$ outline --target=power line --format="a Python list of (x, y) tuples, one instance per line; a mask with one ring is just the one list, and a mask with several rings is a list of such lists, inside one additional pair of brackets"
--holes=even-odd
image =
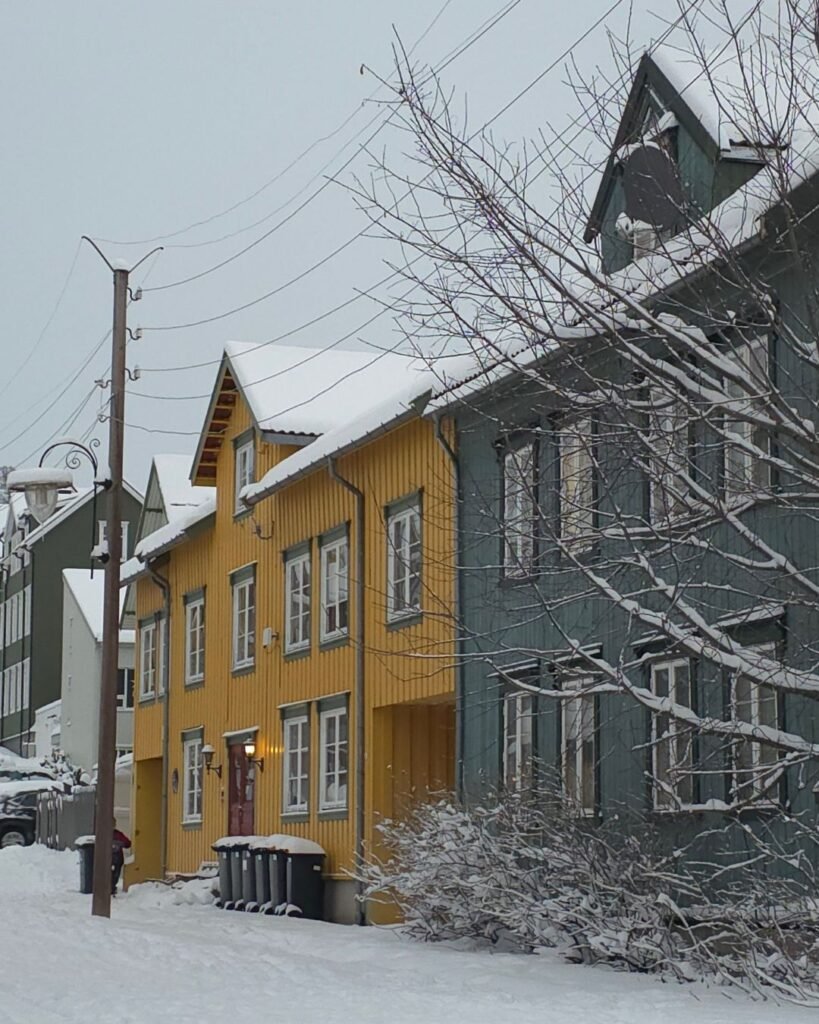
[[(145, 289), (146, 292), (162, 291), (192, 283), (221, 269), (250, 252), (284, 226), (312, 203), (334, 182), (334, 177), (329, 177), (290, 213), (253, 241), (230, 256), (199, 272), (177, 280)], [(521, 0), (510, 0), (488, 23), (484, 23), (480, 31), (473, 32), (467, 43), (462, 45), (446, 63), (450, 63), (473, 45), (523, 1)], [(335, 176), (343, 172), (394, 118), (398, 109), (394, 109), (384, 117), (380, 125), (335, 172)], [(380, 113), (373, 118), (356, 135), (352, 141), (359, 137), (382, 115)], [(361, 232), (355, 237), (359, 237), (365, 232)], [(347, 148), (348, 142), (340, 152)], [(289, 200), (284, 206), (289, 205)]]
[[(483, 126), (470, 136), (471, 141), (523, 96), (551, 70), (555, 67), (579, 45), (608, 17), (625, 1), (617, 0), (610, 8), (566, 50), (558, 57)], [(292, 330), (283, 335), (252, 347), (247, 351), (252, 351), (284, 339), (298, 332), (369, 294), (371, 289), (367, 292), (360, 292), (332, 309), (318, 316), (308, 323)], [(387, 305), (362, 325), (327, 347), (317, 350), (304, 361), (316, 358), (329, 349), (337, 346), (381, 316), (395, 308), (394, 305)], [(702, 0), (692, 0), (685, 12), (674, 22), (672, 22), (648, 50), (655, 49)], [(198, 368), (221, 363), (221, 358), (177, 367), (150, 368), (145, 372), (170, 372)], [(155, 433), (178, 434), (185, 436), (198, 436), (199, 432), (187, 432), (169, 431), (137, 424), (127, 424), (137, 429)], [(614, 93), (620, 88), (628, 74), (626, 70), (620, 77), (606, 92)], [(577, 132), (558, 152), (551, 157), (551, 163), (574, 142), (581, 132)], [(175, 396), (164, 396), (133, 393), (135, 397), (163, 400), (171, 400)], [(394, 271), (372, 287), (377, 287), (400, 275), (403, 271)], [(209, 393), (196, 396), (176, 396), (175, 400), (186, 399), (202, 399), (210, 397)], [(250, 383), (260, 383), (280, 375), (280, 371), (260, 380)], [(584, 115), (580, 115), (571, 121), (569, 127), (577, 125)], [(594, 171), (590, 171), (584, 180), (588, 179)], [(326, 262), (329, 257), (325, 257), (321, 262)]]
[[(382, 82), (377, 89), (362, 101), (331, 131), (315, 139), (287, 165), (247, 196), (218, 212), (172, 232), (146, 239), (131, 240), (96, 238), (98, 242), (117, 245), (143, 245), (175, 238), (226, 216), (252, 201), (280, 180), (317, 147), (337, 136), (360, 112), (370, 102), (374, 101), (385, 86)], [(285, 202), (259, 220), (220, 237), (193, 243), (168, 243), (164, 248), (196, 248), (219, 243), (256, 227), (295, 201), (349, 145), (379, 117), (379, 113), (341, 147), (305, 185)], [(428, 35), (451, 4), (453, 0), (446, 0), (410, 49), (411, 55)], [(449, 61), (463, 44), (458, 44), (455, 50), (449, 52), (443, 59)], [(484, 28), (485, 22), (470, 34), (474, 35)], [(516, 6), (521, 0), (513, 0), (510, 6)]]
[(0, 397), (5, 394), (12, 383), (16, 383), (19, 375), (27, 366), (37, 351), (60, 308), (74, 273), (82, 244), (81, 240), (77, 246), (67, 274), (54, 306), (44, 326), (22, 362), (15, 370), (9, 373), (5, 384), (0, 390)]

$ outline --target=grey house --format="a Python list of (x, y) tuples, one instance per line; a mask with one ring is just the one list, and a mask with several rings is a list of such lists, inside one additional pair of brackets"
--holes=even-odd
[[(63, 496), (54, 514), (41, 525), (32, 519), (21, 494), (12, 494), (6, 513), (0, 583), (0, 744), (25, 755), (33, 746), (33, 730), (36, 710), (59, 699), (61, 695), (63, 602), (63, 570), (67, 568), (89, 568), (91, 550), (104, 536), (104, 505), (101, 499), (94, 508), (93, 492), (89, 489)], [(124, 549), (130, 555), (133, 543), (130, 526), (138, 520), (141, 496), (126, 483), (123, 515)]]
[[(504, 787), (519, 789), (540, 774), (556, 777), (580, 813), (599, 820), (631, 807), (661, 823), (675, 840), (701, 834), (736, 813), (757, 830), (783, 810), (815, 820), (819, 730), (817, 687), (819, 604), (813, 592), (819, 556), (813, 483), (797, 467), (816, 454), (817, 364), (799, 351), (816, 297), (799, 268), (816, 261), (818, 175), (806, 178), (756, 212), (748, 189), (764, 175), (765, 155), (759, 141), (716, 130), (683, 89), (673, 60), (659, 54), (642, 61), (586, 229), (586, 241), (598, 240), (603, 270), (618, 287), (700, 340), (702, 354), (661, 346), (662, 334), (624, 326), (606, 331), (580, 316), (574, 327), (521, 347), (515, 357), (456, 392), (440, 407), (456, 418), (460, 485), (458, 541), (460, 645), (458, 720), (460, 789), (471, 800)], [(733, 200), (754, 214), (714, 262), (686, 260), (693, 224)], [(687, 404), (655, 404), (654, 389), (676, 377), (686, 379)], [(644, 217), (635, 217), (629, 163), (634, 153), (639, 177), (651, 182)], [(723, 409), (714, 397), (693, 404), (691, 380), (716, 380), (721, 366)], [(799, 430), (760, 411), (775, 404), (801, 418)], [(793, 236), (779, 230), (790, 209), (799, 212)], [(610, 381), (618, 399), (618, 417), (603, 386)], [(639, 263), (652, 244), (661, 259)], [(670, 704), (691, 716), (667, 714)]]

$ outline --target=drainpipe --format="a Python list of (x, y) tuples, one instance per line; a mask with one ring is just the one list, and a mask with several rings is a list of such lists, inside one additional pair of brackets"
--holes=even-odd
[[(356, 748), (355, 753), (356, 801), (355, 830), (355, 850), (358, 863), (362, 865), (364, 858), (365, 810), (365, 714), (364, 710), (365, 688), (365, 620), (364, 607), (365, 585), (365, 536), (364, 531), (365, 509), (363, 492), (347, 480), (338, 474), (334, 459), (330, 456), (326, 462), (330, 477), (353, 495), (356, 501), (356, 570), (357, 574), (356, 589), (356, 640), (355, 723)], [(363, 881), (356, 881), (357, 897), (356, 924), (366, 925), (366, 913), (363, 898)]]
[(456, 792), (459, 799), (463, 800), (464, 789), (463, 738), (465, 718), (464, 683), (463, 677), (464, 669), (463, 644), (461, 624), (462, 593), (460, 545), (460, 515), (462, 499), (462, 482), (458, 457), (442, 431), (442, 414), (439, 412), (434, 415), (435, 437), (449, 460), (452, 468), (455, 496), (453, 519), (453, 555), (455, 559), (455, 575), (453, 595), (453, 616), (456, 630), (455, 643), (456, 664), (455, 672), (456, 728), (455, 746)]
[(162, 750), (161, 803), (160, 839), (161, 849), (161, 878), (165, 878), (167, 874), (168, 858), (168, 788), (170, 679), (171, 607), (171, 589), (169, 581), (150, 566), (147, 566), (153, 583), (162, 591), (165, 621), (165, 642), (163, 648), (163, 657), (161, 669), (164, 684)]

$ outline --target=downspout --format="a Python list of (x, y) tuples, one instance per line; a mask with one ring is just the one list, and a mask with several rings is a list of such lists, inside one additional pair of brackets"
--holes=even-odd
[[(364, 703), (365, 697), (365, 618), (364, 607), (365, 585), (365, 509), (363, 492), (337, 473), (334, 458), (328, 457), (327, 466), (330, 477), (353, 495), (356, 501), (356, 646), (355, 711), (355, 733), (356, 739), (355, 762), (356, 794), (355, 837), (355, 852), (358, 866), (363, 865), (365, 850), (364, 844), (365, 826), (365, 721)], [(357, 902), (356, 921), (358, 925), (366, 925), (366, 914), (363, 897), (365, 884), (360, 879), (356, 881)]]
[(462, 501), (462, 484), (459, 461), (456, 453), (442, 431), (442, 414), (438, 412), (434, 414), (435, 437), (449, 460), (452, 468), (455, 497), (453, 517), (453, 550), (455, 576), (453, 595), (453, 615), (455, 626), (455, 697), (456, 711), (455, 768), (456, 794), (459, 800), (463, 800), (464, 792), (464, 774), (463, 737), (465, 721), (463, 640), (461, 625), (462, 593), (462, 561), (460, 549), (460, 516)]
[(171, 589), (169, 581), (149, 565), (148, 570), (153, 582), (162, 591), (165, 621), (165, 638), (161, 671), (164, 682), (163, 704), (161, 802), (160, 840), (161, 850), (161, 879), (167, 876), (168, 852), (168, 798), (169, 732), (170, 678), (171, 614)]

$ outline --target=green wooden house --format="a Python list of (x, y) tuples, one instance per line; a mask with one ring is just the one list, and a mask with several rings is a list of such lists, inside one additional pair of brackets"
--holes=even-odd
[[(27, 754), (33, 750), (33, 731), (36, 710), (61, 697), (63, 601), (63, 569), (91, 567), (91, 549), (104, 538), (104, 498), (95, 503), (91, 488), (64, 496), (54, 514), (41, 525), (31, 518), (22, 494), (11, 494), (6, 512), (0, 580), (0, 744), (18, 753)], [(123, 499), (123, 550), (130, 555), (142, 497), (126, 483)], [(96, 572), (104, 571), (99, 563)]]
[[(607, 280), (656, 316), (702, 339), (702, 352), (669, 352), (642, 326), (623, 317), (607, 331), (580, 314), (574, 324), (527, 345), (438, 404), (456, 417), (459, 479), (459, 615), (461, 630), (457, 710), (459, 783), (465, 799), (476, 800), (505, 787), (520, 790), (541, 776), (555, 777), (580, 814), (600, 819), (631, 809), (660, 822), (677, 842), (737, 816), (762, 831), (789, 813), (815, 821), (819, 731), (817, 688), (819, 601), (815, 600), (819, 546), (811, 489), (798, 466), (811, 462), (819, 376), (798, 343), (811, 320), (812, 293), (797, 263), (812, 266), (818, 248), (812, 198), (819, 195), (819, 178), (805, 175), (786, 197), (761, 198), (769, 183), (765, 144), (723, 112), (713, 93), (671, 52), (658, 50), (642, 59), (585, 230), (586, 243), (596, 243)], [(654, 368), (662, 363), (664, 376), (720, 378), (725, 407), (715, 412), (713, 396), (677, 423), (674, 403), (654, 406)], [(722, 216), (732, 227), (726, 244), (735, 261), (727, 272), (725, 249), (691, 261), (696, 224)], [(615, 419), (601, 394), (607, 381), (629, 398), (629, 416)], [(801, 421), (798, 429), (754, 413), (775, 403)], [(801, 212), (794, 236), (782, 230), (784, 205)], [(668, 702), (691, 713), (701, 728), (667, 711)], [(660, 420), (666, 433), (651, 435)]]

